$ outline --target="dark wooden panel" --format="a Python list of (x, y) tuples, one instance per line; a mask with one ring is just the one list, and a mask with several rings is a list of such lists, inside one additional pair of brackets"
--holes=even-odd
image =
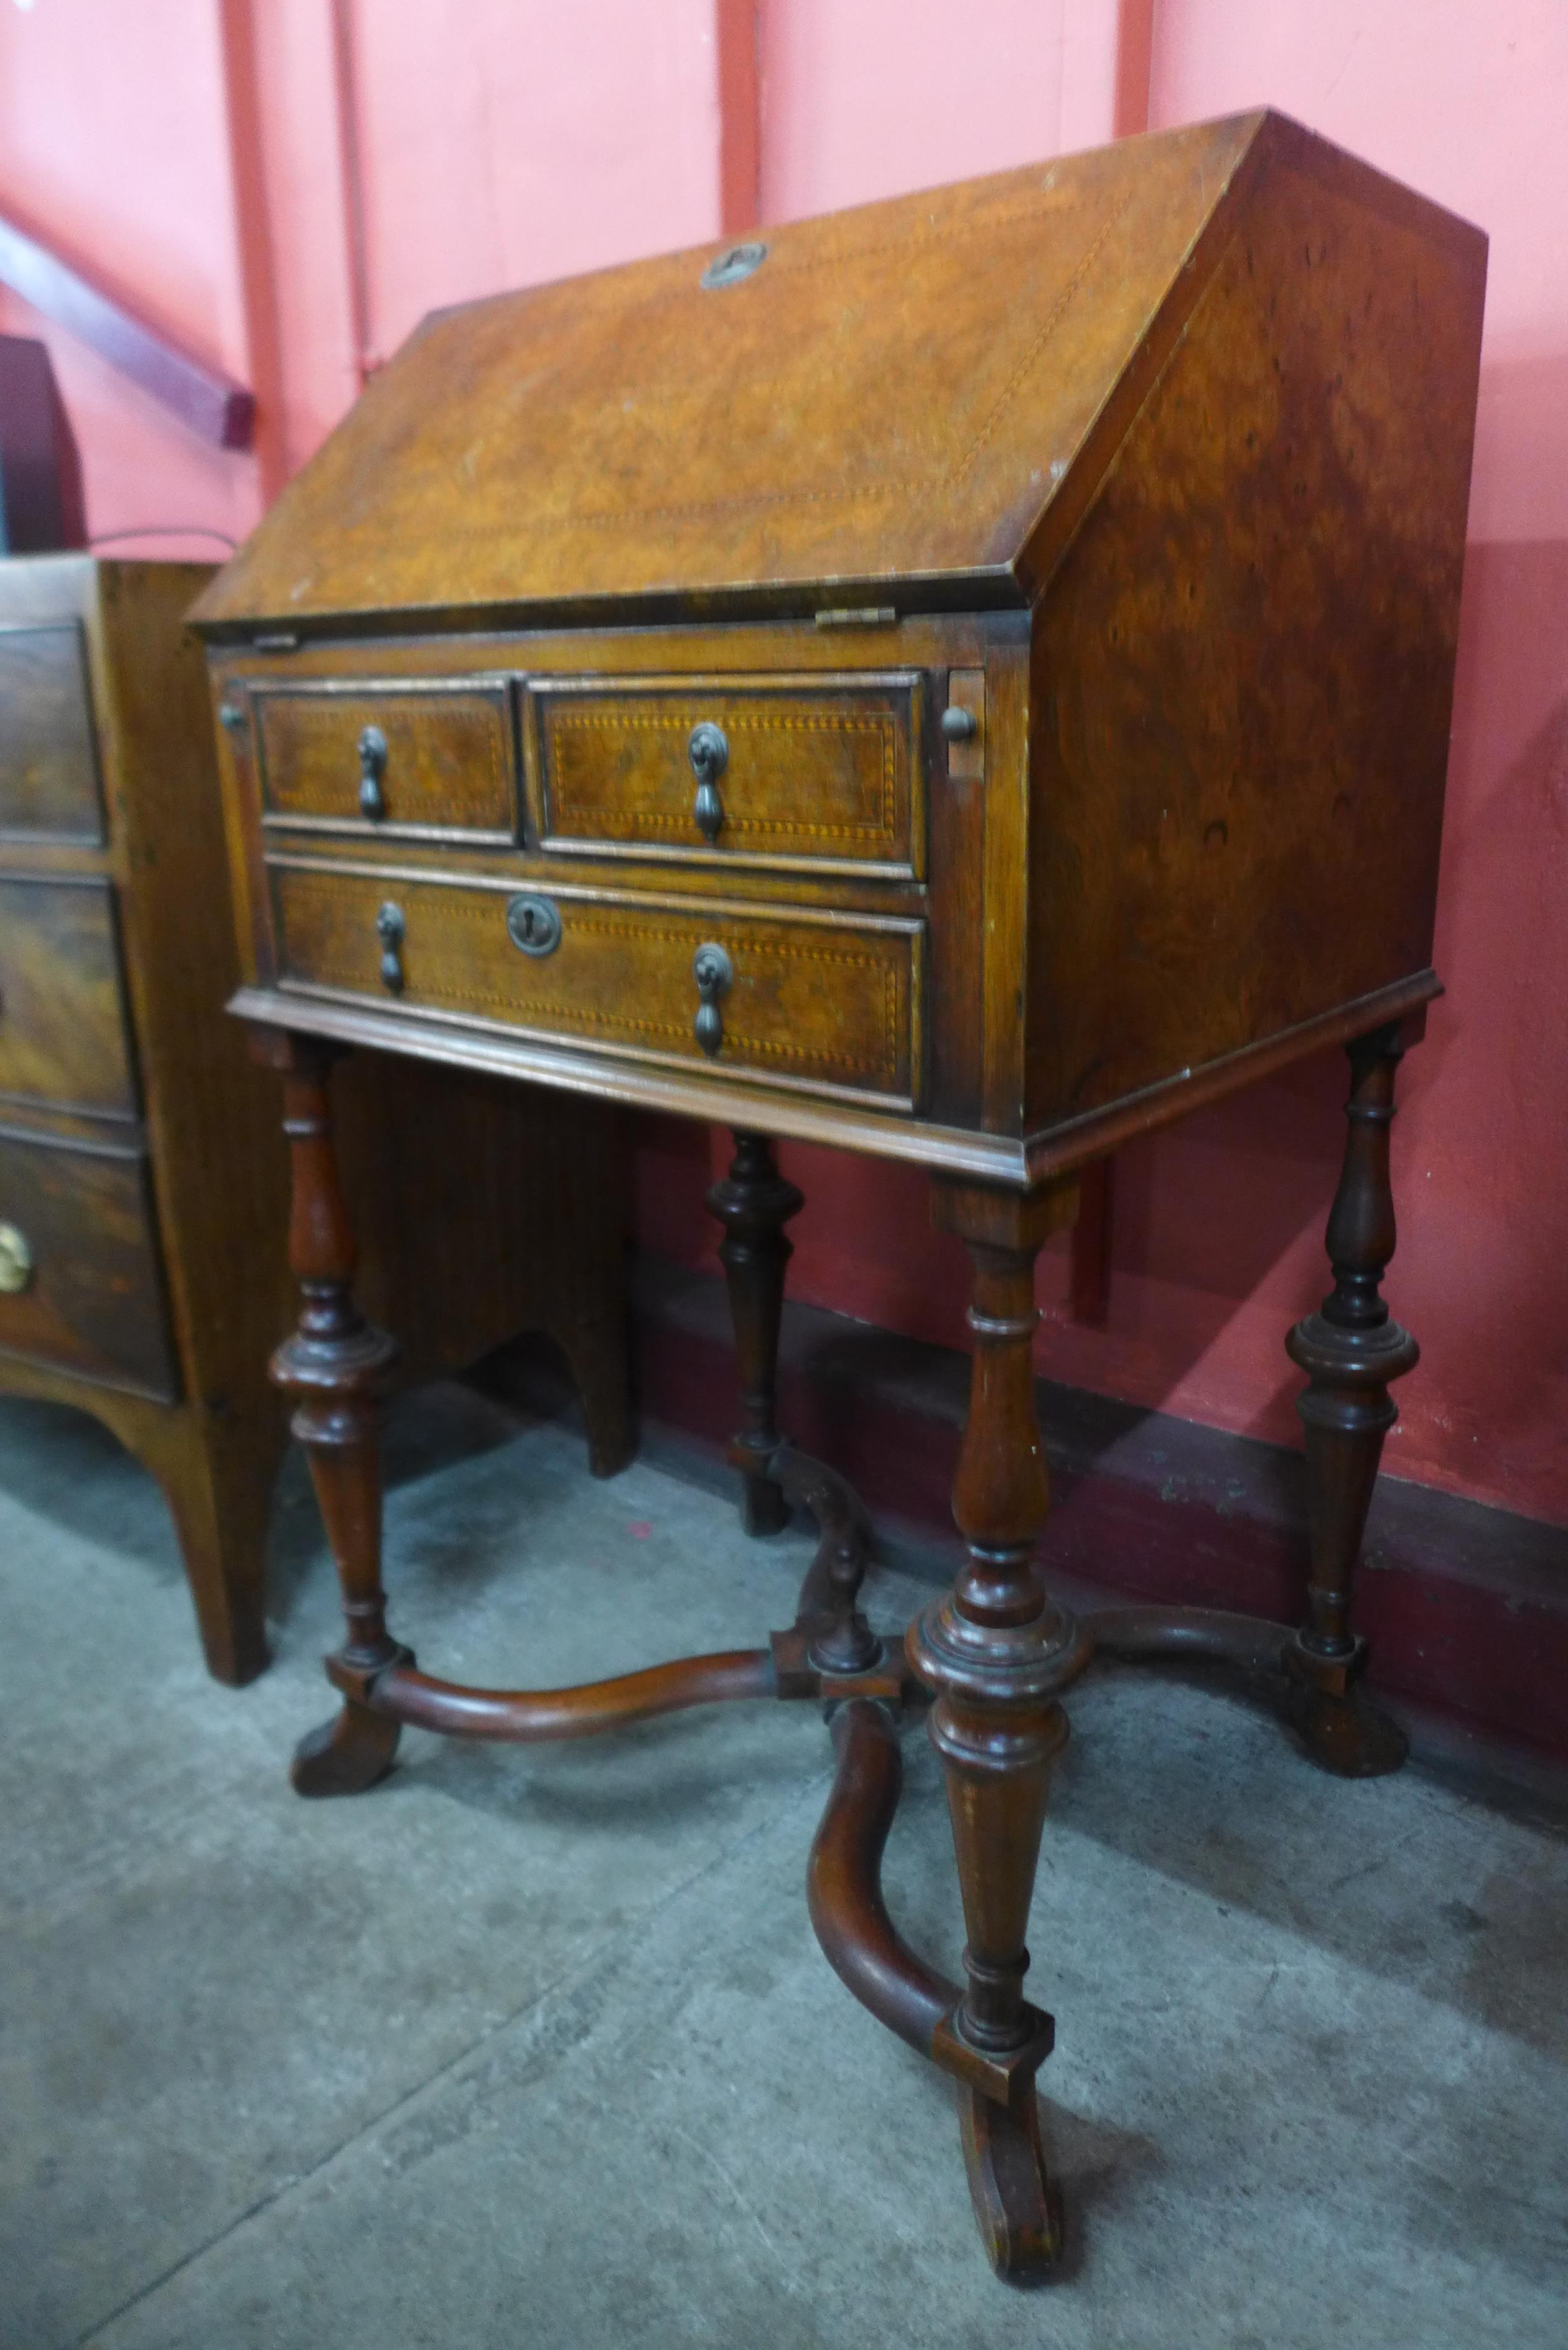
[[(922, 923), (828, 916), (807, 919), (717, 903), (694, 907), (598, 890), (550, 890), (563, 927), (559, 946), (540, 957), (521, 951), (508, 933), (509, 892), (465, 889), (386, 872), (373, 876), (287, 866), (272, 873), (283, 979), (345, 990), (418, 1013), (443, 1013), (659, 1059), (694, 1070), (741, 1071), (780, 1086), (909, 1102), (919, 1070)], [(698, 1043), (694, 1024), (701, 999), (692, 971), (697, 950), (711, 941), (732, 960), (733, 983), (719, 1001), (723, 1043), (712, 1057)], [(403, 924), (395, 956), (401, 984), (389, 990), (380, 977), (385, 950), (377, 917), (391, 902)]]
[(0, 628), (0, 831), (99, 841), (102, 837), (102, 811), (79, 627), (74, 620), (53, 626)]
[[(734, 863), (801, 860), (919, 875), (925, 871), (923, 800), (919, 780), (919, 677), (873, 674), (806, 680), (738, 677), (532, 680), (528, 702), (536, 726), (541, 788), (536, 819), (543, 846), (620, 846)], [(713, 785), (719, 804), (719, 828), (711, 840), (696, 820), (696, 777), (688, 751), (695, 729), (716, 725), (725, 739), (728, 757)]]
[(139, 1156), (42, 1143), (0, 1133), (0, 1222), (21, 1234), (32, 1264), (25, 1288), (0, 1295), (0, 1349), (95, 1378), (109, 1379), (171, 1400), (178, 1394), (178, 1378), (169, 1336), (144, 1163)]
[(107, 882), (72, 882), (0, 876), (0, 1093), (110, 1115), (130, 1116), (135, 1107), (112, 892)]
[[(331, 681), (297, 689), (274, 687), (255, 696), (265, 822), (319, 822), (366, 833), (468, 832), (494, 840), (513, 838), (516, 828), (514, 771), (507, 687), (466, 680), (460, 684), (428, 683), (414, 691), (368, 682)], [(374, 817), (362, 806), (360, 795), (369, 774), (383, 813)], [(360, 753), (367, 729), (373, 730), (384, 744)]]

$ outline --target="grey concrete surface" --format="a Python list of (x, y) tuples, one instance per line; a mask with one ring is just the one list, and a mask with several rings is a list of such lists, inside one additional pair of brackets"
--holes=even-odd
[[(1141, 1675), (1094, 1680), (1075, 1696), (1032, 1927), (1035, 1993), (1059, 2022), (1041, 2085), (1071, 2220), (1064, 2274), (1033, 2295), (994, 2282), (973, 2237), (949, 2089), (839, 1990), (810, 1936), (801, 1872), (828, 1780), (828, 1742), (812, 1707), (736, 1707), (670, 1719), (602, 1742), (544, 1749), (462, 1748), (410, 1734), (395, 1777), (358, 1801), (302, 1804), (283, 1775), (291, 1740), (330, 1709), (317, 1659), (335, 1633), (334, 1590), (302, 1475), (291, 1462), (278, 1526), (276, 1667), (244, 1693), (205, 1679), (161, 1501), (142, 1474), (87, 1419), (8, 1400), (0, 1414), (0, 2344), (130, 2350), (377, 2350), (674, 2345), (1094, 2350), (1560, 2348), (1568, 2336), (1568, 1849), (1549, 1818), (1512, 1816), (1417, 1768), (1366, 1786), (1320, 1777), (1239, 1700)], [(402, 1407), (391, 1440), (388, 1568), (398, 1627), (431, 1670), (498, 1683), (585, 1679), (690, 1648), (749, 1644), (787, 1617), (805, 1539), (748, 1544), (724, 1502), (647, 1465), (595, 1486), (570, 1434), (447, 1388)], [(935, 1767), (917, 1728), (886, 1877), (909, 1938), (954, 1964), (961, 1935)], [(896, 1575), (876, 1586), (873, 1617), (900, 1621), (925, 1592)]]

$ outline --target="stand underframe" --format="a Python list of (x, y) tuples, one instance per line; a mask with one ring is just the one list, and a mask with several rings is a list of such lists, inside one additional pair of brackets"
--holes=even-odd
[[(296, 1752), (293, 1783), (306, 1796), (359, 1793), (389, 1769), (403, 1723), (468, 1738), (525, 1742), (590, 1735), (686, 1706), (748, 1699), (810, 1700), (827, 1706), (839, 1767), (808, 1866), (809, 1914), (828, 1961), (867, 2009), (958, 2083), (963, 2149), (976, 2219), (996, 2272), (1017, 2283), (1045, 2276), (1062, 2255), (1062, 2217), (1043, 2141), (1034, 2076), (1053, 2046), (1054, 2020), (1025, 1999), (1026, 1932), (1053, 1766), (1069, 1731), (1061, 1698), (1097, 1659), (1230, 1665), (1275, 1700), (1312, 1762), (1345, 1777), (1397, 1769), (1407, 1752), (1402, 1731), (1360, 1694), (1366, 1646), (1350, 1627), (1351, 1589), (1383, 1440), (1397, 1415), (1387, 1387), (1418, 1359), (1415, 1341), (1391, 1319), (1377, 1285), (1396, 1243), (1387, 1148), (1401, 1035), (1391, 1025), (1353, 1041), (1345, 1162), (1325, 1238), (1335, 1286), (1286, 1342), (1303, 1371), (1311, 1559), (1301, 1625), (1190, 1608), (1112, 1607), (1075, 1619), (1048, 1592), (1035, 1558), (1050, 1493), (1033, 1409), (1034, 1262), (1045, 1239), (1076, 1214), (1076, 1183), (1062, 1178), (1025, 1194), (941, 1177), (933, 1190), (934, 1222), (963, 1241), (971, 1263), (971, 1396), (954, 1482), (953, 1513), (968, 1554), (950, 1591), (909, 1624), (901, 1643), (877, 1638), (859, 1608), (873, 1539), (865, 1509), (842, 1476), (792, 1447), (775, 1427), (776, 1357), (789, 1219), (803, 1204), (763, 1136), (741, 1133), (729, 1175), (710, 1192), (734, 1313), (746, 1424), (732, 1444), (749, 1531), (772, 1532), (795, 1509), (812, 1515), (821, 1534), (791, 1625), (763, 1648), (687, 1658), (570, 1690), (495, 1691), (431, 1679), (389, 1631), (380, 1574), (379, 1400), (398, 1349), (354, 1305), (355, 1240), (337, 1178), (327, 1091), (331, 1048), (296, 1035), (263, 1037), (260, 1050), (280, 1071), (296, 1176), (290, 1258), (303, 1294), (299, 1329), (274, 1356), (273, 1377), (291, 1397), (339, 1576), (348, 1638), (326, 1666), (342, 1707)], [(880, 1861), (901, 1791), (898, 1712), (931, 1700), (927, 1729), (942, 1763), (967, 1932), (961, 1987), (911, 1951), (888, 1917), (880, 1890)]]
[[(1061, 2212), (1042, 2143), (1034, 2076), (1054, 2045), (1054, 2018), (1031, 2007), (1028, 2037), (1004, 2052), (980, 2047), (962, 2029), (962, 1989), (911, 1950), (887, 1912), (879, 1882), (882, 1856), (902, 1793), (900, 1721), (930, 1702), (898, 1637), (872, 1633), (858, 1604), (874, 1543), (868, 1520), (852, 1489), (834, 1471), (781, 1440), (767, 1455), (752, 1444), (734, 1447), (734, 1464), (745, 1479), (766, 1474), (794, 1507), (815, 1515), (820, 1536), (790, 1628), (771, 1634), (767, 1647), (691, 1656), (598, 1682), (545, 1690), (493, 1690), (454, 1684), (421, 1673), (409, 1648), (371, 1665), (341, 1649), (327, 1660), (327, 1676), (346, 1701), (343, 1711), (300, 1743), (291, 1774), (297, 1793), (314, 1796), (363, 1792), (390, 1771), (402, 1725), (476, 1740), (525, 1743), (598, 1735), (659, 1714), (742, 1700), (812, 1700), (825, 1706), (838, 1767), (806, 1868), (807, 1904), (815, 1936), (840, 1981), (879, 2022), (955, 2080), (961, 2098), (961, 2132), (976, 2216), (994, 2267), (1012, 2282), (1032, 2282), (1049, 2272), (1061, 2251)], [(1295, 1729), (1313, 1762), (1345, 1770), (1314, 1737), (1312, 1687), (1291, 1669), (1296, 1627), (1259, 1617), (1210, 1609), (1121, 1606), (1073, 1618), (1062, 1610), (1061, 1690), (1099, 1661), (1226, 1666)], [(1366, 1743), (1350, 1776), (1388, 1770), (1405, 1758), (1404, 1733), (1349, 1686), (1365, 1653), (1358, 1649), (1346, 1693)]]

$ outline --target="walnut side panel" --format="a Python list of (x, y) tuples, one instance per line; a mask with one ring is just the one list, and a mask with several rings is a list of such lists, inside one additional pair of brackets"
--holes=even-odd
[(1241, 1050), (1426, 970), (1430, 956), (1477, 374), (1484, 260), (1479, 238), (1438, 237), (1302, 170), (1278, 167), (1239, 220), (1236, 234), (1036, 614), (1027, 1124), (1036, 1133)]

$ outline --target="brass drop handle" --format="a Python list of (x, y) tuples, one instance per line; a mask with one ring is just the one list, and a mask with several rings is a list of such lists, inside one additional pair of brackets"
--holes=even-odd
[(711, 722), (701, 722), (693, 730), (688, 742), (688, 756), (698, 783), (692, 812), (695, 823), (710, 843), (715, 840), (724, 822), (724, 810), (717, 787), (718, 778), (726, 771), (730, 748), (722, 730)]
[(724, 1039), (720, 1001), (733, 984), (733, 965), (725, 949), (717, 943), (707, 942), (699, 947), (693, 959), (692, 972), (701, 997), (693, 1025), (694, 1036), (703, 1052), (711, 1057), (718, 1054)]
[(369, 821), (378, 822), (385, 817), (386, 806), (380, 783), (388, 760), (388, 741), (380, 729), (368, 724), (360, 733), (358, 743), (360, 775), (358, 804), (361, 814)]
[(395, 902), (388, 901), (381, 905), (376, 919), (376, 928), (382, 950), (379, 967), (380, 983), (390, 993), (400, 993), (406, 983), (401, 960), (401, 950), (406, 932), (406, 920), (401, 910)]
[(34, 1272), (34, 1259), (26, 1237), (19, 1228), (8, 1222), (0, 1222), (0, 1294), (18, 1294), (28, 1286)]

